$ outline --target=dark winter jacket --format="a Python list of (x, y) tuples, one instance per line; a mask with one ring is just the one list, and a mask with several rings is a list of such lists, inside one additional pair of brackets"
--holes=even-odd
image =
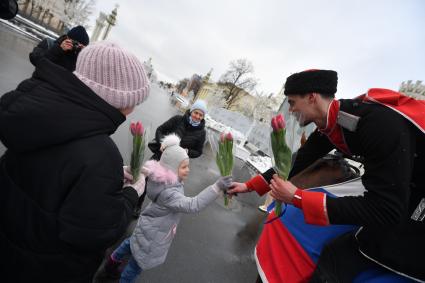
[(0, 99), (0, 139), (8, 149), (0, 160), (0, 249), (3, 259), (0, 265), (1, 282), (90, 282), (103, 257), (105, 249), (117, 241), (124, 232), (131, 217), (131, 213), (137, 200), (137, 193), (132, 187), (122, 189), (123, 181), (122, 157), (110, 136), (125, 119), (122, 114), (95, 94), (71, 73), (43, 58), (37, 67), (33, 77), (20, 83), (16, 90), (7, 93)]
[[(190, 112), (188, 111), (183, 115), (177, 115), (171, 118), (156, 129), (155, 138), (158, 144), (158, 145), (163, 137), (171, 133), (177, 134), (181, 139), (180, 146), (184, 148), (188, 149), (188, 154), (190, 158), (197, 158), (202, 154), (206, 136), (205, 124), (205, 120), (201, 121), (200, 125), (195, 127), (190, 124), (189, 121)], [(154, 158), (159, 160), (161, 153), (158, 151), (154, 152), (158, 157)]]
[[(423, 168), (425, 168), (425, 135), (416, 127), (401, 115), (396, 112), (378, 104), (363, 103), (356, 100), (341, 100), (340, 110), (360, 117), (356, 130), (352, 131), (342, 128), (345, 141), (352, 154), (363, 157), (365, 173), (362, 177), (362, 181), (367, 191), (364, 196), (336, 198), (327, 197), (326, 202), (327, 213), (331, 224), (351, 224), (363, 226), (357, 236), (360, 251), (369, 258), (395, 271), (425, 280), (424, 256), (425, 252), (425, 221), (414, 221), (410, 218), (421, 199), (425, 198), (425, 180)], [(316, 131), (309, 138), (304, 146), (299, 150), (292, 170), (289, 177), (295, 176), (313, 162), (326, 154), (335, 147), (326, 136)]]
[(65, 51), (59, 46), (68, 36), (64, 35), (55, 40), (48, 38), (41, 41), (33, 50), (29, 55), (30, 61), (36, 68), (42, 58), (47, 58), (52, 62), (61, 66), (70, 71), (74, 71), (76, 67), (76, 63), (78, 55), (78, 52), (70, 51)]

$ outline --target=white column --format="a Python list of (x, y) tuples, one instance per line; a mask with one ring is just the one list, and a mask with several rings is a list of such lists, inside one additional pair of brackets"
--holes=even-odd
[(105, 26), (106, 16), (107, 15), (100, 11), (99, 16), (96, 20), (96, 25), (94, 29), (91, 37), (91, 41), (94, 42), (98, 40), (101, 33)]

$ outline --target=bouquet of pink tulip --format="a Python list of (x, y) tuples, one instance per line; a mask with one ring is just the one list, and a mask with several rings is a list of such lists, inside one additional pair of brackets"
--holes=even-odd
[[(218, 147), (218, 150), (216, 154), (216, 162), (218, 167), (220, 171), (221, 176), (228, 176), (232, 174), (233, 166), (234, 162), (233, 155), (233, 138), (230, 132), (226, 134), (224, 133), (221, 134)], [(224, 194), (224, 205), (228, 207), (229, 200), (226, 194)]]
[(132, 122), (130, 125), (130, 130), (133, 137), (132, 148), (131, 158), (130, 165), (131, 174), (133, 175), (133, 183), (137, 181), (139, 177), (140, 173), (141, 166), (144, 158), (145, 144), (145, 130), (141, 122)]
[[(280, 114), (272, 118), (271, 123), (272, 127), (271, 138), (271, 142), (274, 160), (276, 170), (278, 174), (281, 178), (286, 180), (289, 174), (290, 169), (291, 165), (292, 153), (286, 142), (285, 138), (286, 132), (284, 116)], [(282, 210), (281, 202), (275, 200), (275, 212), (276, 216), (280, 217)]]

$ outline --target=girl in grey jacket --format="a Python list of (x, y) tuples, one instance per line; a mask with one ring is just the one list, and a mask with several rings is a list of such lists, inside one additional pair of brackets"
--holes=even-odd
[(189, 158), (185, 149), (179, 146), (180, 138), (173, 134), (164, 138), (161, 146), (163, 151), (160, 161), (151, 160), (145, 163), (143, 172), (147, 177), (147, 195), (152, 201), (142, 212), (135, 229), (132, 235), (121, 243), (108, 259), (105, 268), (106, 273), (111, 276), (119, 274), (119, 267), (124, 257), (131, 257), (121, 274), (120, 282), (134, 282), (141, 271), (155, 267), (164, 262), (173, 239), (182, 213), (196, 213), (207, 207), (211, 203), (232, 184), (232, 176), (221, 177), (212, 185), (206, 188), (194, 197), (185, 197), (184, 192), (183, 182), (189, 175)]

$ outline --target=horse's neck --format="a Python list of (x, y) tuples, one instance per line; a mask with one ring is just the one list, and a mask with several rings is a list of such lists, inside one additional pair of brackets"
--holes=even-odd
[(320, 187), (334, 184), (342, 182), (342, 181), (339, 175), (339, 169), (335, 170), (331, 170), (331, 168), (326, 168), (320, 170), (316, 172), (310, 172), (307, 174), (299, 174), (291, 178), (291, 182), (296, 186), (302, 188), (309, 188)]
[(300, 188), (312, 188), (325, 186), (340, 183), (351, 179), (351, 177), (347, 177), (345, 173), (344, 169), (342, 165), (336, 161), (332, 161), (320, 159), (319, 160), (289, 180), (296, 186)]

